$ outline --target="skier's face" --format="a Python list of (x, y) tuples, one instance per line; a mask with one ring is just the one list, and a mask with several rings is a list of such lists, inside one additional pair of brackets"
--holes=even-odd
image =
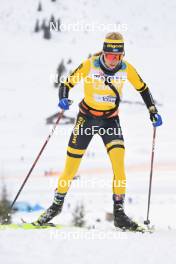
[(104, 52), (103, 55), (104, 53), (104, 58), (105, 64), (106, 64), (108, 68), (112, 69), (116, 67), (118, 63), (122, 60), (123, 56), (123, 53), (114, 53)]

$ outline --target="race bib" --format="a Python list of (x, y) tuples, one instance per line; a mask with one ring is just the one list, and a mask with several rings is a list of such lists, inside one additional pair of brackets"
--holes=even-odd
[(100, 102), (104, 103), (108, 102), (109, 103), (115, 103), (116, 99), (116, 97), (115, 96), (107, 95), (102, 95), (94, 94), (93, 97), (96, 102)]

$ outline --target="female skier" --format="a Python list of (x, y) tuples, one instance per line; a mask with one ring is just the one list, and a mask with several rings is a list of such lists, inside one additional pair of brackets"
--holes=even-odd
[(153, 99), (148, 87), (132, 65), (123, 59), (125, 54), (124, 47), (124, 41), (123, 36), (119, 33), (113, 32), (107, 34), (104, 41), (102, 51), (92, 56), (81, 64), (60, 86), (59, 91), (59, 107), (64, 110), (68, 110), (70, 106), (69, 95), (69, 91), (82, 79), (84, 79), (84, 98), (79, 105), (79, 112), (77, 118), (76, 124), (71, 135), (68, 146), (65, 167), (58, 180), (58, 186), (56, 190), (53, 203), (33, 224), (38, 225), (46, 225), (50, 220), (61, 212), (63, 205), (65, 196), (69, 188), (70, 184), (78, 169), (82, 158), (94, 134), (100, 135), (107, 150), (112, 166), (114, 177), (113, 181), (114, 225), (119, 228), (133, 230), (137, 230), (140, 226), (125, 214), (124, 209), (124, 204), (126, 188), (126, 180), (124, 164), (124, 156), (125, 152), (124, 141), (120, 125), (118, 111), (122, 90), (124, 83), (127, 79), (141, 95), (144, 102), (148, 109), (150, 117), (154, 127), (160, 126), (162, 122), (161, 116), (159, 115)]

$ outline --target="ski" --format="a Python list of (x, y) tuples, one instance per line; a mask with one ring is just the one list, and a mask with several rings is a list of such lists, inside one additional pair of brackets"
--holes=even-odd
[(58, 225), (51, 224), (51, 223), (45, 225), (39, 226), (41, 225), (36, 225), (33, 223), (28, 223), (24, 221), (22, 223), (18, 223), (6, 224), (0, 224), (0, 230), (13, 229), (22, 229), (26, 230), (39, 229), (47, 229), (52, 228), (59, 229), (63, 228), (63, 226), (58, 224)]
[(55, 228), (59, 229), (60, 228), (64, 226), (57, 224), (59, 225), (56, 225), (52, 223), (49, 223), (51, 222), (44, 224), (46, 225), (40, 225), (35, 222), (29, 223), (22, 218), (21, 217), (22, 224), (25, 225), (31, 225), (35, 228), (33, 229), (38, 228), (36, 229), (48, 228)]
[(137, 228), (133, 230), (134, 229), (128, 229), (124, 227), (125, 228), (120, 228), (116, 227), (116, 230), (119, 231), (127, 232), (140, 233), (144, 233), (142, 234), (146, 233), (150, 233), (150, 234), (154, 232), (154, 227), (151, 227), (147, 226), (147, 228), (142, 226), (138, 226)]
[[(25, 222), (24, 224), (23, 222), (21, 223), (4, 224), (0, 224), (0, 230), (5, 230), (12, 229), (16, 230), (19, 229), (28, 230), (41, 229), (39, 230), (46, 229), (62, 229), (66, 227), (74, 227), (72, 226), (66, 226), (58, 224), (55, 225), (51, 223), (45, 225), (39, 226), (41, 225), (36, 225), (33, 223), (29, 223)], [(112, 232), (113, 230), (116, 232), (122, 232), (139, 233), (143, 233), (141, 234), (147, 233), (151, 234), (155, 231), (154, 227), (146, 227), (148, 228), (142, 227), (141, 226), (136, 229), (135, 230), (122, 228), (115, 227), (115, 230), (113, 227)]]
[(0, 230), (13, 229), (23, 229), (27, 230), (38, 229), (47, 229), (52, 228), (61, 229), (62, 227), (62, 225), (58, 225), (52, 226), (48, 225), (44, 226), (36, 226), (30, 223), (26, 223), (28, 224), (0, 224)]

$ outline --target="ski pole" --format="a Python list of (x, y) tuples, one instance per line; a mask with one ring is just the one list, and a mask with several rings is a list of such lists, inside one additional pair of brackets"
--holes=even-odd
[(10, 207), (10, 209), (12, 209), (21, 192), (27, 181), (32, 172), (40, 157), (47, 144), (52, 136), (60, 120), (63, 117), (64, 111), (63, 109), (62, 111), (58, 113), (58, 116), (56, 121), (51, 131), (43, 145), (34, 162), (33, 163), (33, 164), (28, 173), (19, 190), (16, 195)]
[(150, 175), (149, 185), (148, 198), (147, 216), (146, 220), (144, 222), (145, 225), (149, 225), (150, 223), (149, 217), (150, 203), (151, 194), (152, 180), (153, 172), (154, 156), (155, 147), (156, 131), (156, 127), (153, 128), (153, 133), (152, 148), (151, 160)]

